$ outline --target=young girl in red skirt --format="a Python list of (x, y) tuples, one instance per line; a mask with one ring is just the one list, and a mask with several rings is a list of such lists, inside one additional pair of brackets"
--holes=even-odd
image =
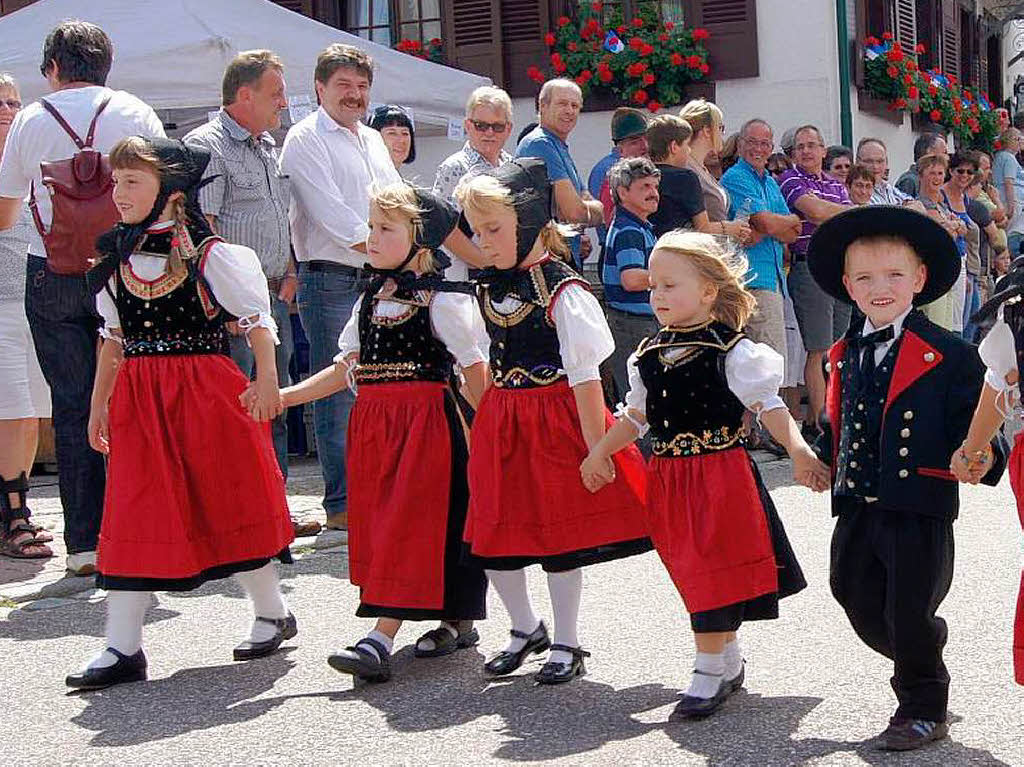
[(736, 632), (744, 621), (777, 618), (778, 600), (807, 586), (770, 497), (743, 443), (743, 415), (749, 408), (790, 454), (798, 482), (820, 489), (829, 487), (829, 472), (806, 443), (777, 392), (784, 375), (783, 359), (770, 347), (750, 341), (740, 330), (755, 310), (755, 298), (741, 283), (746, 264), (731, 265), (711, 235), (671, 232), (660, 238), (650, 258), (651, 303), (662, 329), (641, 343), (626, 363), (630, 389), (615, 424), (580, 466), (586, 486), (597, 489), (612, 476), (609, 460), (650, 429), (654, 453), (649, 468), (648, 512), (652, 539), (690, 614), (697, 650), (692, 681), (672, 717), (699, 717), (709, 715), (743, 684), (744, 667)]
[(263, 423), (281, 412), (274, 359), (277, 330), (271, 315), (266, 281), (253, 250), (225, 243), (211, 233), (195, 197), (210, 155), (172, 140), (131, 137), (116, 144), (110, 156), (115, 182), (113, 197), (123, 221), (97, 243), (103, 259), (91, 273), (104, 338), (94, 387), (88, 432), (91, 446), (109, 457), (105, 504), (99, 540), (97, 586), (107, 590), (106, 648), (85, 669), (66, 678), (72, 688), (93, 689), (146, 678), (146, 659), (141, 646), (144, 615), (154, 591), (188, 591), (210, 580), (234, 574), (252, 600), (255, 618), (249, 638), (233, 650), (236, 661), (268, 655), (297, 630), (282, 597), (272, 557), (288, 560), (288, 546), (293, 537), (282, 476), (277, 465), (267, 424), (253, 422), (237, 402), (248, 382), (231, 360), (223, 322), (226, 312), (239, 318), (257, 360), (254, 412)]
[[(990, 443), (1008, 416), (1021, 413), (1020, 377), (1021, 363), (1024, 358), (1024, 302), (1020, 298), (1024, 293), (1024, 265), (1016, 264), (1010, 273), (997, 284), (997, 292), (972, 320), (976, 322), (998, 311), (996, 322), (977, 350), (987, 368), (982, 393), (965, 441), (952, 458), (950, 469), (959, 480), (973, 484), (979, 483), (990, 465), (991, 450)], [(1018, 514), (1024, 527), (1024, 431), (1016, 435), (1008, 464), (1011, 486), (1017, 501)], [(1013, 641), (1013, 662), (1016, 683), (1024, 686), (1024, 572), (1022, 572), (1017, 604)]]
[[(472, 560), (482, 562), (512, 621), (512, 642), (484, 665), (486, 673), (503, 676), (518, 669), (528, 654), (552, 651), (536, 678), (542, 684), (566, 683), (586, 670), (576, 629), (582, 586), (581, 567), (650, 550), (643, 510), (646, 468), (635, 446), (615, 457), (615, 478), (594, 496), (581, 483), (578, 467), (590, 447), (597, 443), (613, 419), (604, 405), (598, 366), (615, 348), (603, 313), (587, 282), (562, 260), (568, 255), (566, 244), (551, 218), (552, 192), (544, 164), (540, 160), (518, 159), (460, 184), (455, 195), (477, 236), (483, 255), (494, 263), (481, 278), (479, 298), (490, 339), (490, 362), (493, 385), (486, 391), (472, 425), (469, 467), (470, 505), (464, 536)], [(547, 571), (555, 622), (554, 645), (528, 599), (524, 566), (538, 563)]]
[(473, 620), (485, 618), (486, 579), (481, 568), (461, 563), (461, 537), (468, 502), (466, 438), (450, 382), (456, 362), (461, 368), (470, 400), (477, 402), (487, 377), (483, 324), (467, 283), (446, 283), (435, 270), (444, 256), (436, 251), (455, 229), (459, 216), (451, 205), (431, 193), (396, 183), (371, 194), (368, 246), (371, 280), (341, 334), (335, 365), (281, 392), (286, 407), (331, 395), (352, 381), (358, 389), (346, 436), (347, 473), (350, 478), (348, 502), (350, 581), (361, 588), (357, 616), (378, 618), (374, 629), (364, 638), (327, 658), (332, 668), (369, 681), (388, 681), (393, 641), (403, 621), (437, 619), (442, 623), (416, 641), (416, 657), (440, 657), (478, 642)]

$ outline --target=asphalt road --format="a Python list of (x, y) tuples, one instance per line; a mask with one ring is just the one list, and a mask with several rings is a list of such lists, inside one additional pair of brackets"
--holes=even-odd
[[(536, 687), (531, 678), (540, 658), (512, 678), (489, 683), (479, 673), (484, 655), (502, 647), (508, 627), (503, 609), (491, 594), (491, 618), (480, 625), (482, 645), (445, 659), (413, 660), (410, 646), (422, 628), (411, 623), (399, 636), (392, 683), (358, 688), (324, 662), (331, 649), (359, 638), (370, 623), (353, 617), (358, 595), (347, 582), (345, 555), (300, 548), (304, 558), (283, 571), (289, 604), (298, 618), (300, 634), (275, 656), (247, 664), (231, 662), (231, 649), (248, 629), (249, 607), (233, 581), (217, 582), (187, 595), (159, 595), (144, 632), (151, 681), (93, 693), (66, 695), (62, 677), (102, 645), (103, 611), (100, 593), (0, 608), (0, 649), (5, 659), (2, 687), (3, 756), (10, 765), (91, 764), (194, 764), (471, 765), (519, 763), (598, 765), (1024, 765), (1024, 690), (1011, 681), (1011, 623), (1021, 563), (1021, 536), (1008, 486), (966, 489), (958, 528), (956, 578), (942, 611), (951, 626), (946, 659), (952, 675), (952, 739), (918, 753), (892, 756), (873, 751), (865, 741), (883, 729), (894, 705), (886, 662), (859, 643), (827, 589), (827, 552), (831, 527), (826, 498), (784, 484), (784, 465), (767, 467), (774, 497), (811, 585), (783, 603), (781, 620), (747, 626), (741, 634), (748, 665), (746, 688), (709, 721), (676, 724), (666, 721), (677, 696), (687, 684), (693, 649), (684, 608), (654, 553), (586, 570), (580, 636), (592, 656), (587, 677), (560, 688)], [(294, 479), (293, 505), (308, 508), (316, 503), (315, 483)], [(530, 572), (538, 612), (551, 619), (542, 575)], [(52, 493), (35, 503), (44, 515), (57, 513)]]

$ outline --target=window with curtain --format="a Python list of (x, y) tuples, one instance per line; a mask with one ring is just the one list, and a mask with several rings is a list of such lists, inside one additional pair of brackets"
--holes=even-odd
[(398, 38), (418, 40), (425, 43), (432, 39), (442, 37), (441, 13), (440, 0), (397, 0)]
[(377, 43), (390, 46), (402, 39), (418, 40), (424, 43), (432, 39), (442, 37), (441, 11), (441, 0), (346, 0), (343, 17), (344, 21), (343, 28), (348, 32)]
[(346, 4), (344, 19), (344, 29), (353, 34), (368, 40), (387, 46), (393, 45), (391, 22), (392, 16), (389, 0), (349, 0)]

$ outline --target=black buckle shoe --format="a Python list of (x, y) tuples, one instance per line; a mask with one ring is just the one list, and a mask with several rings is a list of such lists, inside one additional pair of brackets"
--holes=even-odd
[[(336, 652), (328, 657), (328, 664), (336, 670), (370, 682), (387, 682), (391, 677), (390, 654), (380, 642), (368, 637), (358, 641), (355, 645)], [(377, 655), (367, 649), (364, 645), (371, 647), (376, 651)]]
[[(472, 628), (455, 636), (447, 628), (438, 627), (425, 633), (417, 639), (414, 651), (414, 657), (421, 658), (431, 658), (445, 656), (453, 653), (460, 649), (468, 648), (476, 645), (479, 641), (479, 635), (476, 628)], [(433, 641), (433, 649), (420, 649), (420, 643), (426, 640)], [(455, 624), (447, 624), (456, 628)]]
[[(722, 680), (715, 695), (710, 698), (703, 698), (683, 694), (678, 704), (670, 715), (669, 720), (692, 719), (701, 719), (712, 715), (742, 684), (742, 679), (746, 671), (742, 671), (735, 680)], [(700, 670), (695, 670), (694, 674), (704, 674)]]
[(251, 660), (269, 655), (276, 651), (284, 640), (294, 638), (297, 634), (297, 622), (293, 614), (289, 613), (284, 619), (275, 619), (256, 617), (255, 621), (266, 623), (275, 627), (277, 633), (271, 638), (258, 643), (247, 639), (234, 648), (233, 653), (234, 660), (239, 661)]
[(545, 663), (535, 677), (537, 683), (547, 685), (565, 684), (578, 676), (586, 675), (586, 670), (583, 658), (590, 657), (590, 653), (583, 650), (579, 647), (572, 647), (561, 644), (554, 644), (550, 646), (551, 651), (569, 652), (572, 656), (571, 663), (555, 662), (549, 661)]
[(88, 668), (79, 673), (68, 675), (66, 679), (66, 685), (74, 689), (83, 690), (97, 690), (125, 683), (143, 681), (147, 680), (147, 660), (141, 648), (135, 654), (128, 656), (108, 646), (107, 651), (116, 656), (117, 660), (113, 665), (100, 668)]
[(512, 652), (505, 650), (499, 652), (485, 663), (484, 670), (487, 674), (494, 676), (504, 676), (516, 671), (522, 664), (528, 655), (545, 652), (551, 645), (544, 621), (540, 621), (538, 626), (532, 633), (528, 634), (512, 629), (510, 633), (513, 637), (526, 640), (525, 645), (517, 652)]

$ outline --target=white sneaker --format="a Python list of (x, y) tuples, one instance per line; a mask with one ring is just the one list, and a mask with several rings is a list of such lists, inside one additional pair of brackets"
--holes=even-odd
[(97, 572), (96, 568), (97, 556), (95, 551), (89, 551), (72, 554), (68, 554), (66, 562), (66, 568), (72, 575), (81, 577), (93, 575)]

